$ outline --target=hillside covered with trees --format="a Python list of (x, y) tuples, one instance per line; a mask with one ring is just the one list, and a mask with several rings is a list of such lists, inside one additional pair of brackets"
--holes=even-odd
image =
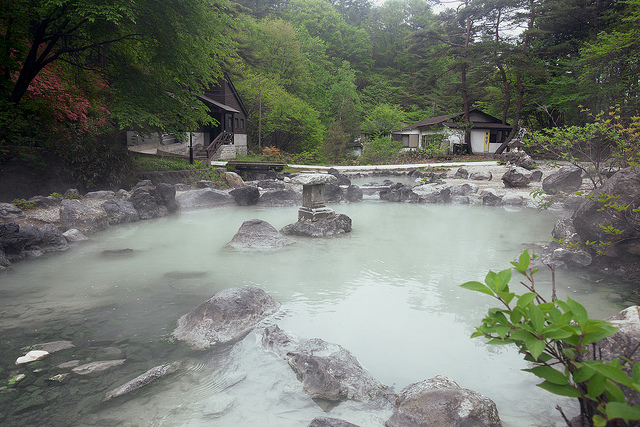
[[(249, 145), (256, 150), (268, 145), (296, 155), (303, 161), (344, 162), (354, 141), (363, 133), (375, 136), (403, 124), (477, 107), (506, 122), (534, 130), (589, 123), (597, 112), (615, 110), (617, 120), (624, 125), (639, 115), (639, 86), (640, 0), (471, 0), (442, 4), (421, 0), (388, 0), (380, 5), (369, 0), (180, 0), (123, 2), (119, 0), (3, 0), (0, 12), (0, 168), (19, 163), (43, 168), (54, 163), (65, 167), (86, 183), (115, 181), (128, 164), (121, 130), (133, 127), (150, 131), (179, 132), (210, 120), (197, 94), (227, 71), (249, 110)], [(261, 116), (260, 148), (258, 144), (258, 112)]]

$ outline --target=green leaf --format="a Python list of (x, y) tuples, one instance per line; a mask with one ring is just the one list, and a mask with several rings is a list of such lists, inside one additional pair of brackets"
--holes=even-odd
[(609, 331), (601, 331), (597, 332), (593, 332), (584, 334), (582, 341), (582, 344), (585, 345), (600, 341), (601, 340), (609, 336), (613, 335), (613, 333)]
[(605, 389), (606, 394), (607, 398), (611, 401), (625, 402), (626, 400), (623, 392), (614, 382), (610, 380), (606, 380)]
[(492, 345), (499, 345), (512, 344), (513, 342), (513, 340), (509, 339), (502, 339), (494, 338), (487, 342), (487, 344)]
[(545, 339), (556, 340), (560, 340), (568, 338), (572, 336), (573, 332), (570, 328), (566, 328), (561, 325), (553, 324), (554, 325), (549, 325), (543, 329), (542, 333)]
[(501, 271), (497, 274), (498, 287), (500, 288), (496, 289), (500, 291), (504, 291), (508, 292), (508, 285), (511, 279), (512, 275), (512, 270), (510, 269), (506, 269)]
[(609, 420), (616, 419), (623, 419), (626, 423), (630, 420), (640, 420), (640, 405), (635, 405), (631, 406), (625, 403), (617, 402), (610, 402), (606, 404), (606, 414)]
[(509, 332), (510, 331), (510, 327), (505, 325), (501, 325), (503, 326), (498, 326), (496, 329), (496, 334), (501, 338), (505, 338)]
[(545, 342), (536, 338), (532, 336), (525, 340), (525, 344), (526, 348), (536, 360), (538, 359), (543, 352), (545, 348)]
[(532, 324), (536, 331), (542, 331), (545, 325), (545, 321), (544, 316), (541, 310), (535, 305), (531, 305), (529, 308), (529, 313)]
[(517, 263), (515, 262), (510, 263), (515, 267), (518, 272), (524, 275), (529, 266), (530, 262), (530, 256), (528, 250), (526, 250), (519, 256), (519, 260)]
[(519, 307), (524, 308), (528, 305), (535, 299), (537, 295), (533, 292), (529, 292), (522, 295), (518, 298), (517, 305)]
[(524, 316), (525, 314), (521, 308), (515, 306), (514, 310), (512, 310), (510, 314), (510, 318), (511, 322), (515, 324), (520, 322), (520, 321)]
[(485, 284), (494, 292), (499, 290), (498, 288), (497, 275), (494, 271), (489, 271), (485, 277)]
[(633, 365), (632, 374), (633, 380), (638, 383), (640, 383), (640, 363), (636, 363)]
[(581, 326), (588, 321), (588, 314), (586, 310), (582, 305), (568, 297), (567, 300), (567, 304), (573, 314), (574, 320)]
[(497, 291), (498, 298), (499, 297), (505, 301), (508, 304), (512, 301), (515, 296), (515, 293), (509, 292), (499, 291), (498, 293)]
[(537, 385), (540, 387), (552, 393), (557, 395), (570, 397), (575, 398), (581, 397), (580, 392), (572, 386), (566, 385), (555, 384), (548, 381), (545, 381)]
[(548, 366), (538, 366), (528, 369), (523, 369), (523, 371), (530, 372), (539, 377), (549, 382), (562, 385), (569, 384), (569, 379), (563, 374), (555, 369)]
[(606, 420), (599, 415), (595, 414), (592, 419), (593, 427), (605, 427), (607, 424), (607, 420)]
[(494, 296), (494, 292), (486, 286), (483, 284), (477, 281), (469, 281), (459, 286), (463, 287), (463, 288), (484, 293), (489, 295)]
[(587, 393), (591, 398), (595, 399), (603, 393), (604, 393), (606, 384), (606, 377), (600, 374), (595, 373), (589, 380), (587, 387)]
[(588, 380), (593, 377), (596, 373), (597, 372), (587, 366), (582, 366), (575, 370), (572, 374), (573, 379), (576, 383), (580, 383)]
[(620, 366), (614, 366), (610, 364), (598, 363), (588, 363), (588, 366), (592, 369), (610, 379), (616, 382), (629, 387), (633, 387), (634, 382), (623, 370)]

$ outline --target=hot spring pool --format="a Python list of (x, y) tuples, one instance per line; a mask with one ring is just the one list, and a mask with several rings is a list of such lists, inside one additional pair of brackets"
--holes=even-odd
[[(0, 423), (7, 425), (193, 426), (305, 426), (318, 415), (341, 418), (364, 427), (383, 426), (393, 409), (370, 403), (344, 402), (326, 413), (306, 395), (286, 361), (260, 347), (260, 336), (254, 331), (239, 342), (196, 353), (165, 341), (178, 318), (223, 288), (248, 285), (263, 288), (283, 305), (279, 313), (265, 321), (302, 338), (318, 337), (346, 347), (374, 377), (398, 391), (409, 384), (441, 374), (496, 401), (504, 426), (549, 426), (563, 423), (555, 407), (559, 400), (536, 387), (536, 377), (520, 370), (528, 366), (512, 347), (489, 347), (481, 340), (468, 338), (487, 310), (492, 299), (458, 287), (468, 280), (482, 280), (489, 269), (502, 270), (526, 248), (535, 249), (549, 240), (554, 223), (564, 213), (476, 206), (403, 204), (368, 201), (331, 207), (353, 218), (353, 232), (331, 239), (297, 239), (297, 244), (269, 253), (233, 252), (224, 248), (245, 219), (260, 218), (279, 229), (297, 219), (297, 208), (235, 207), (185, 213), (165, 218), (122, 225), (96, 235), (68, 251), (18, 263), (0, 274), (0, 387), (18, 373), (28, 374), (14, 389), (0, 391)], [(605, 317), (620, 311), (624, 306), (608, 299), (614, 285), (561, 273), (557, 274), (561, 296), (568, 294), (584, 304), (593, 316)], [(111, 346), (121, 350), (128, 360), (123, 366), (92, 377), (71, 376), (61, 383), (47, 381), (56, 365), (74, 359), (85, 361), (99, 360)], [(123, 399), (100, 405), (103, 394), (154, 366), (177, 359), (185, 360), (184, 369)], [(77, 346), (28, 367), (13, 364), (25, 345), (66, 339)], [(577, 413), (576, 405), (565, 399), (560, 403), (569, 415)], [(537, 286), (549, 286), (549, 273), (539, 272)], [(134, 250), (108, 256), (103, 251)]]

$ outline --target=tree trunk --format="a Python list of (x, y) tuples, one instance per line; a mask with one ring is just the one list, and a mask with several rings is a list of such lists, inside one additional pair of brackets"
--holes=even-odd
[[(461, 72), (461, 82), (464, 108), (465, 130), (465, 142), (468, 154), (473, 154), (472, 149), (470, 129), (470, 104), (469, 100), (466, 80), (468, 65), (467, 61), (468, 57), (468, 49), (470, 41), (471, 31), (471, 20), (469, 16), (466, 17), (466, 34), (463, 55), (464, 61)], [(467, 6), (469, 2), (465, 2), (465, 6)]]

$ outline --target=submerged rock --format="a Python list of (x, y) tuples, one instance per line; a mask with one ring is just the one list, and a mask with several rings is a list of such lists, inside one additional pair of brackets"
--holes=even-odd
[(495, 403), (486, 397), (474, 391), (462, 388), (456, 383), (448, 378), (441, 376), (437, 376), (428, 380), (412, 384), (404, 388), (398, 395), (398, 407), (389, 420), (385, 423), (386, 427), (442, 426), (451, 426), (498, 427), (502, 426)]
[(168, 363), (152, 368), (144, 373), (122, 385), (106, 393), (103, 401), (107, 401), (130, 393), (143, 387), (157, 380), (175, 372), (178, 370), (181, 364), (178, 360), (172, 363)]
[(315, 417), (307, 427), (359, 427), (358, 425), (339, 419), (335, 418), (323, 417)]
[(380, 396), (386, 387), (368, 373), (351, 353), (339, 345), (327, 342), (320, 339), (298, 339), (289, 335), (280, 329), (276, 324), (264, 329), (262, 341), (264, 347), (275, 352), (285, 359), (296, 374), (303, 386), (303, 390), (312, 398), (333, 402), (338, 402), (346, 400), (365, 401), (371, 400)]
[(253, 219), (244, 222), (238, 231), (227, 245), (228, 248), (239, 250), (271, 250), (280, 248), (295, 243), (286, 238), (271, 225), (267, 222), (259, 219)]
[(100, 372), (120, 365), (124, 363), (126, 359), (119, 359), (115, 360), (97, 361), (78, 366), (72, 369), (73, 372), (80, 375), (88, 375), (96, 372)]
[(194, 349), (201, 350), (206, 349), (218, 343), (228, 342), (239, 338), (247, 333), (261, 321), (268, 316), (274, 313), (280, 308), (280, 304), (261, 289), (253, 287), (236, 287), (222, 290), (179, 319), (176, 328), (172, 334), (174, 338), (186, 342)]
[(57, 341), (37, 344), (27, 347), (32, 350), (41, 350), (49, 352), (47, 353), (52, 353), (68, 349), (75, 348), (75, 346), (72, 342), (64, 340), (59, 340), (61, 341)]

